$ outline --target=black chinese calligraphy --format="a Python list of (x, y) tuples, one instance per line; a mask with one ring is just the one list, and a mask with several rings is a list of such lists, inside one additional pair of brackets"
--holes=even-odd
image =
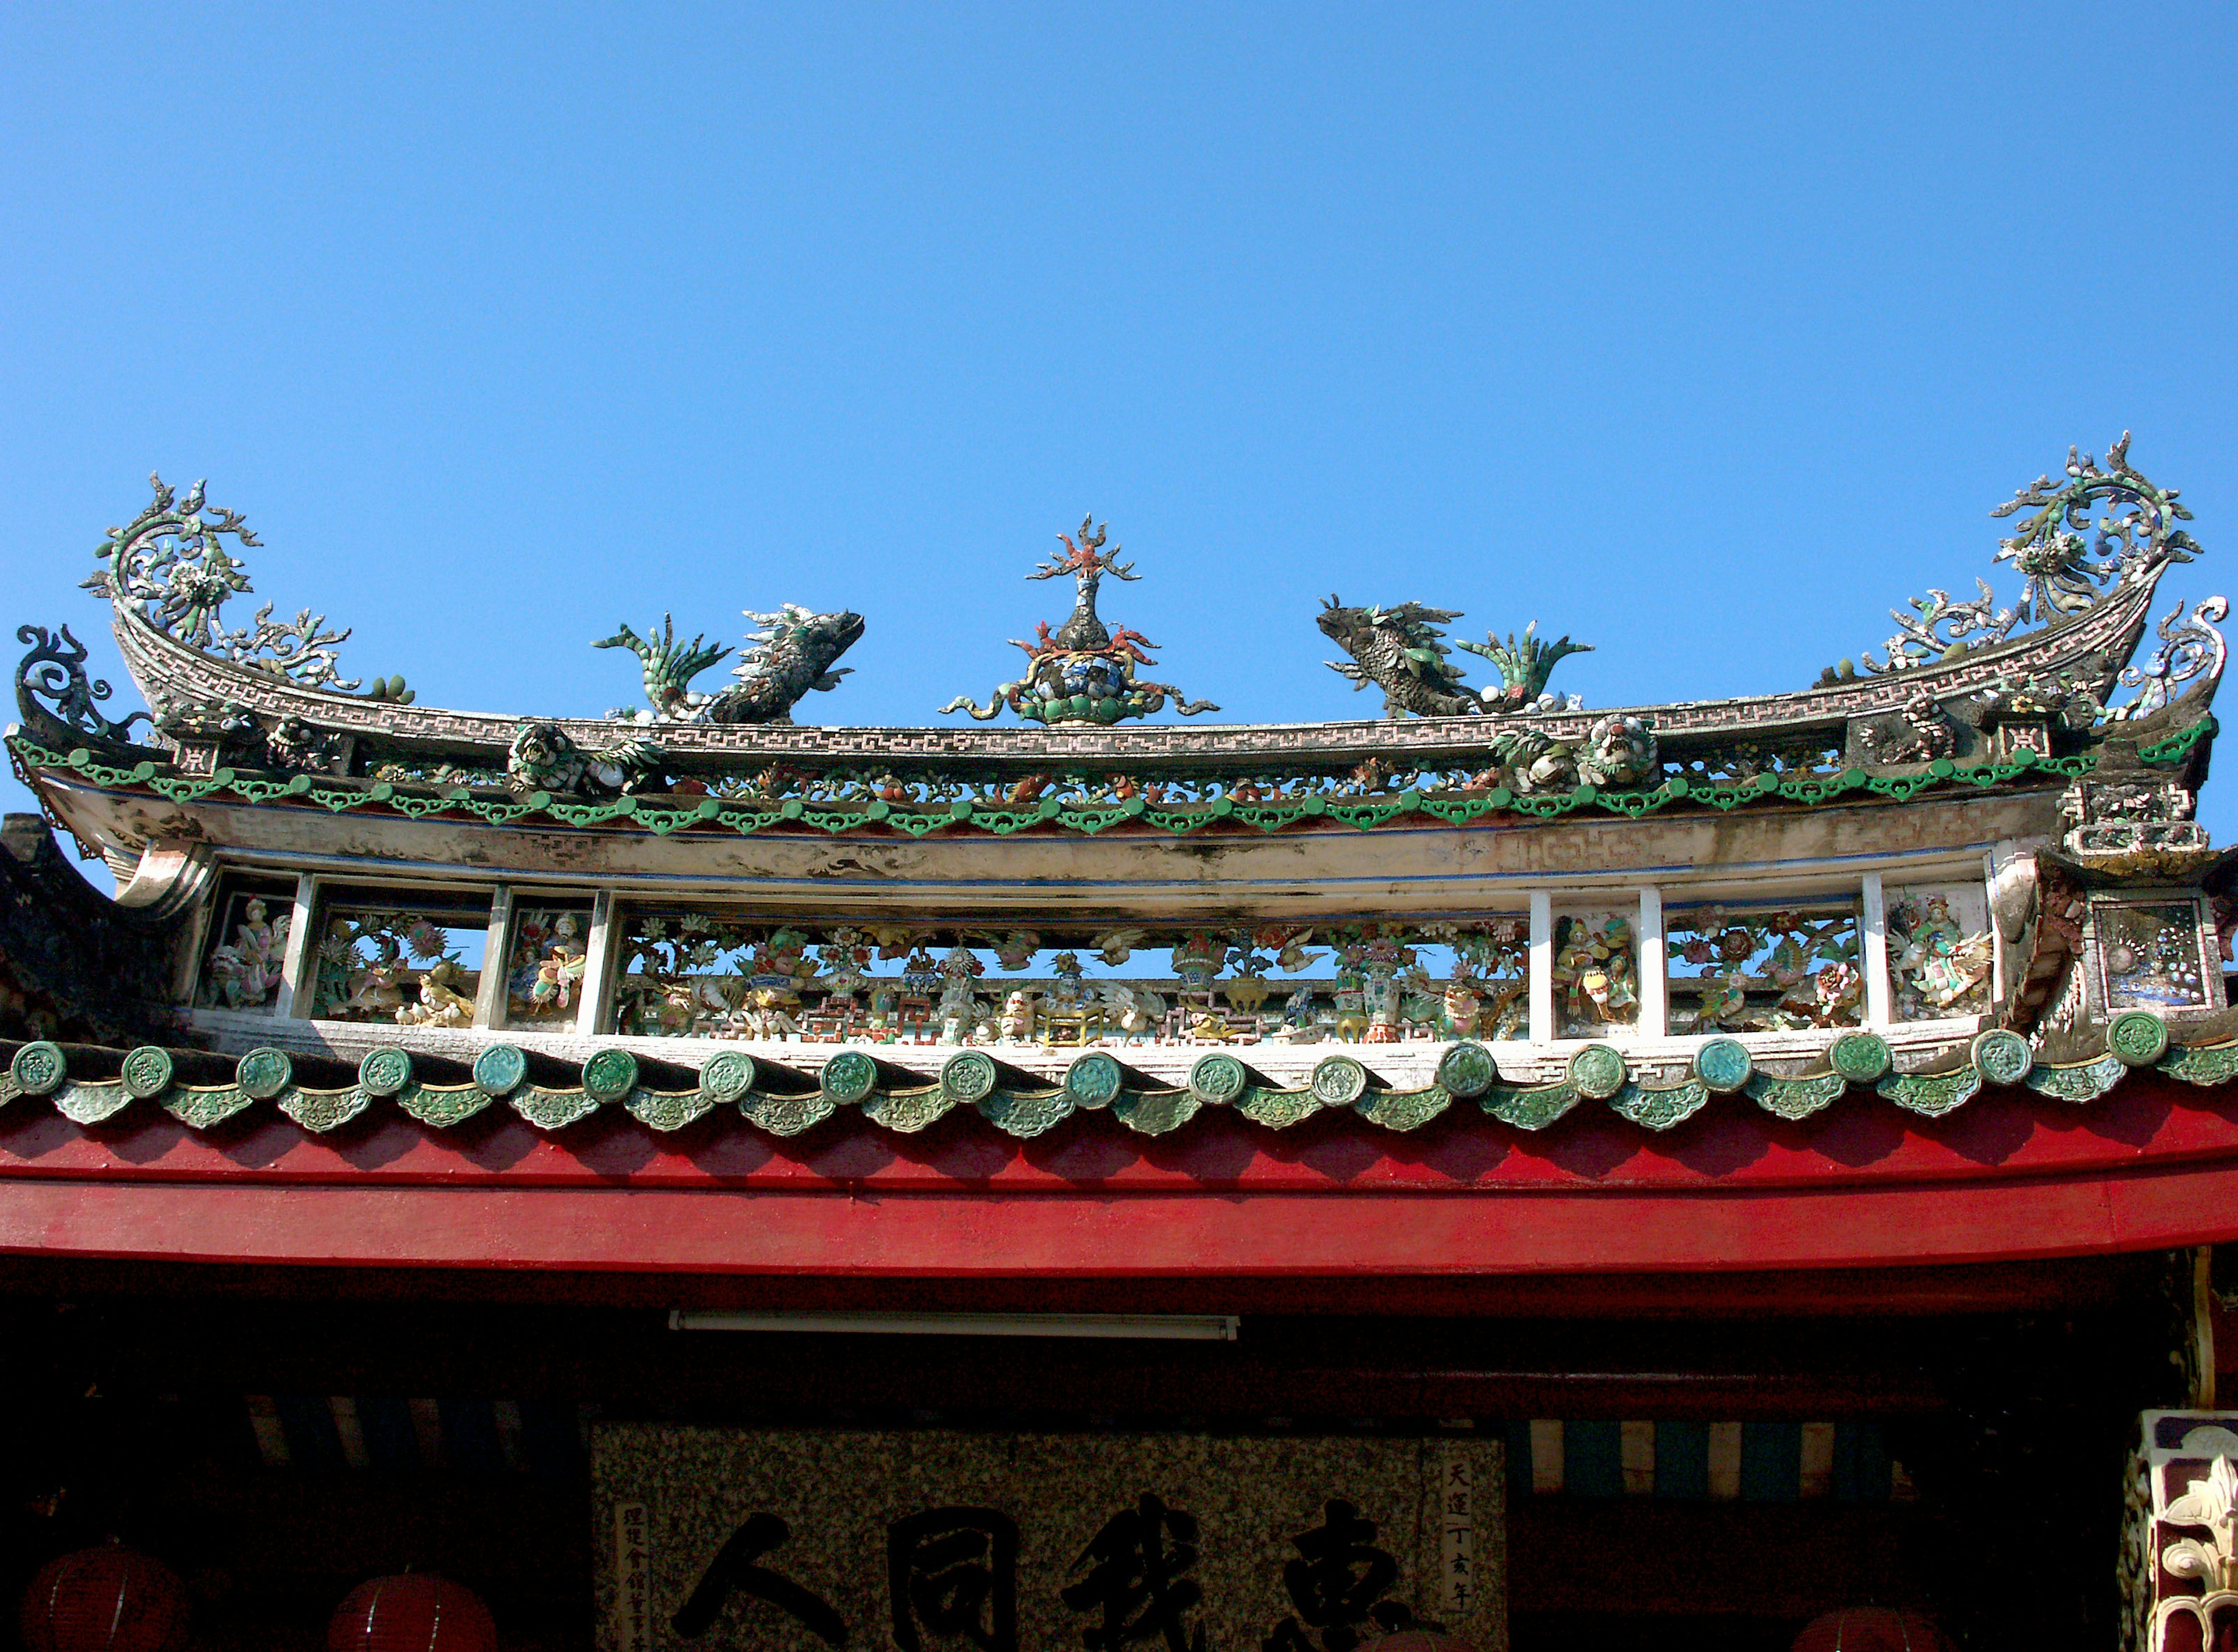
[(1017, 1652), (1016, 1576), (1019, 1536), (1016, 1522), (993, 1509), (949, 1507), (925, 1510), (893, 1523), (888, 1529), (887, 1556), (894, 1639), (901, 1652), (924, 1652), (924, 1635), (963, 1638), (983, 1652)]
[(1076, 1612), (1098, 1611), (1101, 1620), (1081, 1632), (1085, 1652), (1122, 1652), (1123, 1648), (1162, 1637), (1169, 1652), (1205, 1652), (1206, 1629), (1200, 1621), (1191, 1629), (1187, 1617), (1202, 1604), (1202, 1589), (1184, 1575), (1196, 1565), (1198, 1523), (1193, 1514), (1168, 1508), (1158, 1497), (1145, 1492), (1134, 1509), (1116, 1515), (1094, 1536), (1072, 1569), (1093, 1563), (1087, 1577), (1063, 1590), (1063, 1603)]
[(1382, 1634), (1435, 1626), (1421, 1623), (1407, 1605), (1383, 1598), (1399, 1577), (1398, 1563), (1387, 1552), (1374, 1545), (1378, 1528), (1346, 1499), (1326, 1501), (1323, 1523), (1292, 1539), (1300, 1557), (1285, 1563), (1281, 1580), (1294, 1609), (1262, 1643), (1262, 1652), (1316, 1652), (1305, 1629), (1321, 1630), (1319, 1652), (1354, 1652), (1362, 1640), (1360, 1625), (1371, 1624)]
[(841, 1649), (848, 1644), (848, 1627), (823, 1597), (758, 1563), (765, 1554), (790, 1541), (791, 1527), (778, 1516), (758, 1511), (747, 1518), (724, 1543), (671, 1623), (678, 1635), (694, 1639), (712, 1629), (734, 1594), (759, 1600), (789, 1615), (829, 1646)]

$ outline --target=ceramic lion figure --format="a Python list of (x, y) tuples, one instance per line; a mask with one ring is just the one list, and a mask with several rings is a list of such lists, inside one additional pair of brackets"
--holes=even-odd
[(1580, 776), (1596, 786), (1634, 785), (1657, 774), (1659, 766), (1658, 743), (1652, 731), (1638, 717), (1613, 714), (1599, 719), (1589, 731), (1586, 746), (1577, 760)]

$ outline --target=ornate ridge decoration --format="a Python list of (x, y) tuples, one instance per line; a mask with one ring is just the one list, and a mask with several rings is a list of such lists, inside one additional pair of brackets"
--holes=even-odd
[(30, 645), (30, 651), (18, 664), (17, 684), (18, 704), (26, 718), (35, 720), (46, 710), (36, 703), (41, 698), (51, 703), (51, 714), (70, 728), (108, 740), (129, 742), (135, 722), (153, 722), (148, 711), (133, 712), (120, 722), (103, 717), (96, 707), (112, 695), (112, 687), (105, 679), (89, 679), (83, 667), (89, 652), (65, 624), (59, 627), (59, 642), (43, 628), (27, 624), (18, 628), (18, 641)]
[(1188, 717), (1220, 710), (1214, 702), (1189, 700), (1175, 686), (1137, 678), (1135, 667), (1156, 664), (1149, 651), (1159, 645), (1123, 626), (1115, 632), (1104, 625), (1096, 611), (1097, 587), (1106, 572), (1121, 580), (1136, 580), (1132, 564), (1118, 562), (1120, 546), (1103, 551), (1109, 525), (1095, 525), (1092, 512), (1083, 519), (1077, 544), (1070, 535), (1058, 534), (1067, 554), (1042, 564), (1025, 578), (1035, 582), (1071, 574), (1076, 589), (1073, 613), (1055, 633), (1041, 621), (1036, 641), (1010, 640), (1028, 656), (1028, 669), (1019, 679), (997, 684), (983, 709), (963, 694), (939, 708), (943, 715), (965, 710), (977, 721), (992, 721), (1005, 705), (1025, 718), (1047, 724), (1109, 724), (1155, 713), (1172, 697), (1179, 715)]
[(83, 582), (84, 587), (112, 600), (164, 634), (194, 649), (306, 687), (349, 694), (363, 685), (339, 677), (337, 649), (351, 632), (326, 631), (326, 618), (303, 609), (294, 621), (274, 621), (268, 602), (255, 614), (251, 626), (222, 631), (218, 623), (222, 606), (233, 595), (253, 591), (242, 561), (227, 552), (222, 539), (231, 534), (244, 549), (261, 544), (238, 512), (205, 504), (203, 481), (196, 480), (182, 501), (152, 472), (153, 501), (129, 525), (113, 530), (94, 554), (107, 564)]
[(1549, 694), (1546, 686), (1553, 667), (1570, 654), (1592, 651), (1591, 645), (1575, 644), (1566, 635), (1550, 644), (1536, 638), (1534, 619), (1519, 639), (1512, 631), (1504, 643), (1492, 631), (1482, 644), (1455, 638), (1453, 645), (1493, 661), (1501, 672), (1502, 687), (1496, 691), (1473, 690), (1462, 682), (1462, 670), (1452, 663), (1442, 627), (1462, 614), (1409, 601), (1394, 606), (1347, 607), (1333, 593), (1316, 618), (1320, 629), (1351, 657), (1347, 662), (1325, 662), (1354, 684), (1355, 691), (1373, 684), (1384, 691), (1386, 716), (1451, 717), (1519, 711), (1542, 713), (1582, 710), (1579, 697)]
[(2106, 710), (2108, 721), (2136, 720), (2154, 715), (2185, 696), (2177, 692), (2187, 684), (2200, 681), (2200, 686), (2187, 692), (2211, 698), (2228, 659), (2225, 640), (2215, 626), (2228, 617), (2229, 604), (2218, 594), (2198, 603), (2187, 619), (2183, 604), (2180, 600), (2156, 629), (2162, 645), (2145, 665), (2125, 667), (2119, 678), (2122, 686), (2136, 691), (2135, 699)]
[[(1910, 612), (1890, 611), (1899, 630), (1887, 640), (1885, 661), (1861, 656), (1868, 674), (1888, 674), (1949, 660), (1973, 649), (2006, 642), (2017, 628), (2079, 614), (2101, 600), (2102, 585), (2135, 583), (2170, 563), (2189, 563), (2202, 549), (2176, 522), (2192, 520), (2193, 512), (2178, 501), (2179, 490), (2157, 487), (2129, 464), (2129, 431), (2109, 449), (2105, 467), (2071, 446), (2064, 471), (2069, 480), (2056, 487), (2047, 473), (1990, 512), (1996, 519), (2034, 507), (1992, 560), (2010, 564), (2024, 580), (2021, 601), (2010, 608), (1998, 608), (1990, 583), (1977, 577), (1978, 599), (1954, 603), (1947, 591), (1930, 588), (1925, 598), (1909, 599)], [(1821, 684), (1831, 684), (1852, 675), (1847, 661), (1821, 675)], [(2108, 512), (2096, 521), (2095, 539), (2086, 540), (2092, 510), (2102, 505)]]
[[(2003, 539), (1996, 560), (2010, 562), (2027, 581), (2016, 612), (2023, 622), (2081, 611), (2099, 599), (2096, 588), (2116, 575), (2126, 579), (2168, 562), (2190, 562), (2202, 548), (2175, 521), (2193, 519), (2193, 513), (2177, 501), (2179, 490), (2158, 488), (2128, 464), (2130, 433), (2126, 431), (2109, 450), (2105, 469), (2071, 446), (2065, 472), (2070, 480), (2055, 489), (2046, 474), (1990, 513), (2001, 519), (2027, 506), (2036, 507), (2011, 538)], [(2089, 527), (2090, 509), (2102, 502), (2110, 508), (2096, 525), (2096, 539), (2088, 547), (2079, 530)], [(2110, 511), (2116, 505), (2129, 507), (2117, 516)]]
[(761, 628), (750, 635), (732, 671), (738, 684), (712, 696), (691, 691), (691, 679), (732, 653), (729, 646), (695, 635), (687, 644), (676, 642), (672, 615), (665, 615), (658, 637), (640, 638), (625, 623), (612, 638), (593, 641), (593, 648), (626, 647), (640, 659), (649, 711), (611, 711), (611, 720), (643, 723), (684, 722), (723, 724), (791, 724), (791, 707), (809, 691), (834, 690), (852, 668), (832, 669), (832, 664), (860, 638), (865, 627), (863, 617), (850, 611), (821, 613), (786, 602), (776, 612), (743, 611)]
[(1500, 671), (1504, 687), (1497, 696), (1479, 690), (1479, 697), (1488, 712), (1496, 709), (1536, 710), (1580, 709), (1582, 703), (1576, 696), (1549, 696), (1546, 686), (1553, 667), (1570, 654), (1593, 651), (1592, 645), (1576, 644), (1566, 634), (1550, 644), (1535, 638), (1536, 619), (1527, 624), (1520, 641), (1512, 631), (1503, 644), (1491, 632), (1483, 644), (1456, 638), (1454, 645), (1492, 661)]

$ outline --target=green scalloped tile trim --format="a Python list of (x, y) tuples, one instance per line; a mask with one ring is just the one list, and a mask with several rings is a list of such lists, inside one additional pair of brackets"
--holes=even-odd
[(1611, 1109), (1631, 1121), (1650, 1130), (1660, 1131), (1672, 1128), (1694, 1115), (1707, 1104), (1712, 1092), (1699, 1079), (1689, 1078), (1672, 1087), (1650, 1087), (1628, 1080), (1607, 1103)]
[[(1121, 804), (1067, 804), (1054, 797), (1022, 810), (963, 803), (921, 812), (872, 802), (821, 804), (795, 797), (768, 807), (736, 801), (700, 799), (688, 805), (632, 796), (598, 802), (566, 802), (538, 791), (526, 798), (476, 796), (455, 786), (434, 794), (386, 783), (364, 788), (321, 784), (301, 775), (285, 782), (222, 768), (206, 778), (158, 775), (147, 762), (128, 770), (100, 763), (84, 747), (59, 754), (18, 735), (9, 744), (26, 770), (69, 769), (104, 787), (142, 786), (175, 802), (191, 802), (224, 791), (249, 803), (315, 807), (335, 812), (371, 805), (419, 817), (446, 812), (501, 826), (538, 814), (579, 829), (618, 822), (659, 836), (705, 824), (747, 835), (775, 827), (804, 826), (838, 835), (871, 826), (918, 838), (935, 830), (965, 829), (1002, 836), (1045, 826), (1089, 836), (1130, 818), (1179, 836), (1230, 822), (1270, 835), (1307, 819), (1328, 819), (1363, 831), (1416, 814), (1463, 825), (1496, 812), (1551, 820), (1589, 807), (1636, 819), (1681, 802), (1724, 811), (1771, 798), (1813, 807), (1858, 790), (1902, 802), (1937, 786), (1983, 789), (2031, 774), (2074, 777), (2096, 768), (2096, 752), (2049, 760), (2023, 751), (2008, 762), (1958, 766), (1943, 759), (1910, 774), (1875, 776), (1852, 768), (1832, 774), (1763, 775), (1740, 783), (1698, 783), (1678, 775), (1645, 790), (1604, 790), (1585, 784), (1566, 792), (1520, 796), (1503, 788), (1476, 795), (1412, 790), (1367, 798), (1313, 796), (1289, 802), (1244, 805), (1223, 796), (1193, 804), (1151, 806), (1136, 797)], [(2148, 763), (2175, 763), (2215, 730), (2211, 717), (2139, 753)]]
[(2172, 1047), (2157, 1064), (2159, 1070), (2188, 1083), (2204, 1086), (2222, 1084), (2238, 1076), (2238, 1043), (2193, 1047)]
[(75, 1124), (86, 1127), (100, 1123), (116, 1114), (133, 1099), (120, 1080), (67, 1080), (51, 1094), (56, 1110)]
[(253, 1105), (253, 1099), (232, 1084), (214, 1086), (174, 1086), (165, 1094), (162, 1104), (166, 1111), (192, 1130), (206, 1130)]
[(715, 1099), (698, 1089), (679, 1092), (654, 1091), (638, 1087), (630, 1093), (622, 1104), (634, 1119), (657, 1131), (666, 1133), (679, 1130), (704, 1116), (715, 1107)]
[(1021, 1139), (1030, 1139), (1043, 1134), (1072, 1114), (1079, 1105), (1069, 1091), (1061, 1089), (1043, 1094), (1025, 1094), (998, 1089), (976, 1104), (980, 1115), (1005, 1133)]
[(942, 1085), (897, 1091), (880, 1089), (859, 1104), (863, 1114), (887, 1129), (906, 1133), (920, 1132), (954, 1109), (960, 1103)]
[(1983, 1082), (1980, 1071), (1970, 1063), (1962, 1068), (1943, 1074), (1892, 1074), (1880, 1080), (1875, 1087), (1877, 1093), (1900, 1107), (1923, 1116), (1937, 1117), (1954, 1110), (1978, 1093)]
[(19, 1097), (23, 1093), (19, 1085), (7, 1073), (0, 1072), (0, 1107), (3, 1107)]
[(1143, 1134), (1163, 1135), (1188, 1122), (1197, 1113), (1202, 1104), (1194, 1094), (1185, 1089), (1170, 1091), (1125, 1091), (1110, 1104), (1110, 1111), (1130, 1129)]
[(2142, 762), (2155, 764), (2174, 763), (2188, 755), (2193, 747), (2202, 740), (2212, 738), (2219, 730), (2215, 718), (2210, 714), (2155, 743), (2139, 748), (2137, 756)]
[(1480, 1106), (1490, 1115), (1519, 1129), (1536, 1130), (1548, 1127), (1577, 1106), (1581, 1097), (1566, 1081), (1552, 1085), (1526, 1087), (1495, 1084), (1477, 1100)]
[(2109, 1093), (2129, 1070), (2118, 1058), (2109, 1054), (2093, 1061), (2067, 1066), (2036, 1066), (2021, 1082), (2029, 1089), (2063, 1100), (2077, 1103), (2091, 1102)]
[(429, 1085), (414, 1082), (398, 1095), (397, 1103), (407, 1114), (434, 1128), (443, 1129), (459, 1125), (491, 1105), (494, 1098), (473, 1082), (460, 1085)]
[(741, 1113), (752, 1123), (772, 1134), (785, 1138), (800, 1134), (831, 1116), (838, 1106), (819, 1091), (778, 1094), (752, 1090), (737, 1104)]
[(304, 1129), (319, 1134), (329, 1132), (355, 1118), (367, 1108), (372, 1098), (360, 1087), (329, 1091), (301, 1089), (291, 1086), (276, 1101), (280, 1110)]
[(1352, 1112), (1385, 1128), (1399, 1132), (1413, 1131), (1446, 1111), (1452, 1104), (1453, 1097), (1440, 1087), (1434, 1086), (1420, 1089), (1372, 1091), (1351, 1106)]
[(1263, 1127), (1276, 1129), (1287, 1128), (1322, 1110), (1323, 1104), (1312, 1090), (1286, 1090), (1255, 1085), (1248, 1087), (1244, 1096), (1232, 1104), (1236, 1111)]
[(1842, 1096), (1848, 1087), (1848, 1080), (1838, 1073), (1784, 1078), (1758, 1071), (1751, 1074), (1741, 1091), (1765, 1111), (1791, 1121), (1799, 1120), (1823, 1110)]
[(555, 1089), (525, 1084), (506, 1099), (515, 1112), (541, 1130), (558, 1130), (593, 1114), (602, 1104), (579, 1087)]

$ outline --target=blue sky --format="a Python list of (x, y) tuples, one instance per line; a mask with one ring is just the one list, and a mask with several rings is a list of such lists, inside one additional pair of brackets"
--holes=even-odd
[[(635, 698), (633, 661), (586, 646), (624, 619), (738, 638), (740, 608), (792, 600), (868, 615), (845, 686), (802, 709), (814, 721), (915, 722), (1013, 673), (1008, 639), (1065, 611), (1063, 594), (1020, 578), (1092, 508), (1144, 574), (1104, 609), (1162, 644), (1159, 676), (1246, 720), (1373, 715), (1325, 665), (1316, 600), (1421, 600), (1466, 611), (1465, 634), (1539, 624), (1598, 644), (1555, 679), (1597, 706), (1784, 690), (1886, 638), (1891, 604), (1995, 575), (1992, 506), (2080, 443), (2095, 453), (2129, 427), (2139, 468), (2183, 492), (2208, 555), (2163, 588), (2192, 599), (2237, 585), (2238, 10), (2219, 6), (748, 8), (14, 6), (0, 10), (0, 562), (8, 619), (102, 631), (82, 578), (102, 530), (139, 508), (150, 467), (249, 514), (257, 596), (356, 626), (345, 659), (362, 677), (402, 671), (427, 703), (591, 714)], [(2207, 798), (2217, 842), (2238, 839), (2238, 786)]]

